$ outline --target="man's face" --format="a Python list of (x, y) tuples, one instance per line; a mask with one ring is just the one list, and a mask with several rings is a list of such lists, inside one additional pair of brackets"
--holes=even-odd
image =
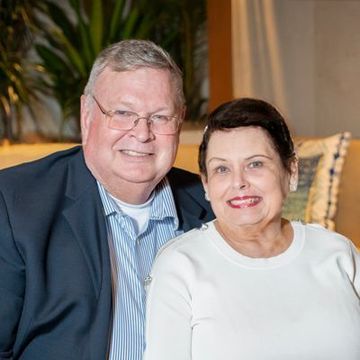
[[(174, 163), (179, 139), (179, 132), (172, 135), (159, 135), (152, 132), (145, 119), (141, 119), (132, 130), (118, 130), (109, 128), (107, 118), (93, 100), (82, 97), (81, 120), (84, 154), (87, 165), (97, 180), (101, 183), (115, 196), (129, 202), (138, 202), (126, 196), (131, 189), (139, 192), (143, 191), (149, 195), (158, 182), (164, 177)], [(149, 68), (140, 68), (136, 70), (121, 72), (116, 72), (106, 68), (98, 78), (94, 87), (93, 94), (105, 110), (119, 110), (135, 112), (142, 117), (146, 117), (152, 114), (177, 115), (182, 121), (183, 111), (175, 107), (175, 91), (168, 71)]]

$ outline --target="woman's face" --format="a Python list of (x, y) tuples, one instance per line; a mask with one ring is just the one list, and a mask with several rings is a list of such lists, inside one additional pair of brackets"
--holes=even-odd
[(283, 203), (288, 193), (290, 176), (296, 177), (297, 171), (296, 163), (293, 164), (293, 176), (284, 169), (279, 155), (274, 148), (271, 139), (263, 129), (256, 127), (240, 127), (226, 131), (217, 131), (212, 134), (209, 141), (206, 160), (207, 178), (203, 177), (203, 182), (208, 194), (214, 212), (219, 222), (231, 227), (236, 226), (249, 226), (258, 225), (262, 227), (271, 223), (280, 221)]

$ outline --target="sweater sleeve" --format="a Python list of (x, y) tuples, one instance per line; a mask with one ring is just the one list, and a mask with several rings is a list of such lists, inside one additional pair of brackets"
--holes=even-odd
[(186, 264), (186, 259), (171, 253), (165, 251), (161, 255), (155, 262), (151, 276), (151, 282), (148, 290), (146, 328), (146, 347), (144, 360), (191, 360), (191, 299), (189, 287), (189, 264)]
[(22, 310), (25, 285), (23, 262), (14, 241), (10, 221), (2, 194), (0, 192), (0, 359), (12, 359), (13, 347), (16, 337), (18, 324)]
[(349, 239), (350, 255), (352, 260), (353, 266), (351, 273), (349, 275), (352, 282), (354, 286), (354, 290), (355, 290), (359, 299), (360, 299), (360, 255), (359, 251), (351, 241)]

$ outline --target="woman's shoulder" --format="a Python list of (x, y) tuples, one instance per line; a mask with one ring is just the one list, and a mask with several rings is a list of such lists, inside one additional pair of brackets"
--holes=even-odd
[(183, 261), (190, 261), (199, 255), (206, 253), (206, 248), (209, 247), (210, 242), (209, 239), (209, 232), (211, 232), (212, 225), (212, 221), (208, 223), (204, 223), (201, 227), (193, 229), (181, 235), (180, 235), (169, 241), (164, 245), (162, 246), (157, 255), (155, 261), (156, 265), (163, 264), (179, 263)]
[(298, 221), (292, 221), (291, 223), (294, 228), (303, 228), (307, 233), (311, 234), (315, 234), (320, 236), (331, 237), (335, 237), (346, 239), (346, 237), (341, 234), (329, 229), (325, 228), (323, 225), (315, 223), (305, 223)]
[(332, 230), (330, 230), (319, 224), (314, 223), (310, 223), (306, 224), (299, 222), (292, 222), (292, 225), (296, 234), (301, 234), (305, 239), (307, 243), (314, 245), (323, 246), (327, 248), (333, 247), (347, 249), (352, 244), (351, 240), (343, 235)]
[(212, 221), (211, 222), (202, 224), (199, 228), (195, 228), (180, 235), (167, 242), (158, 252), (158, 257), (165, 253), (170, 253), (174, 252), (191, 250), (195, 247), (206, 245), (205, 241), (204, 241), (207, 237), (208, 233), (203, 231), (206, 229), (207, 230)]

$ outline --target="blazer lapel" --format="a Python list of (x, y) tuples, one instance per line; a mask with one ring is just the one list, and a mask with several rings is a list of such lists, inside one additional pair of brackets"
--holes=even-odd
[(103, 209), (96, 182), (86, 166), (82, 152), (80, 152), (73, 160), (70, 164), (66, 189), (67, 203), (64, 209), (63, 214), (71, 228), (85, 258), (94, 287), (96, 296), (95, 302), (96, 306), (93, 316), (91, 329), (88, 329), (89, 333), (89, 344), (84, 357), (90, 360), (105, 359), (108, 351), (112, 322), (112, 300), (111, 269), (105, 218), (103, 214)]
[(105, 220), (101, 200), (98, 193), (96, 182), (86, 166), (81, 152), (70, 164), (66, 189), (66, 194), (68, 201), (64, 209), (63, 214), (67, 220), (81, 249), (87, 264), (96, 293), (98, 293), (104, 280), (111, 283), (110, 276), (110, 261)]

